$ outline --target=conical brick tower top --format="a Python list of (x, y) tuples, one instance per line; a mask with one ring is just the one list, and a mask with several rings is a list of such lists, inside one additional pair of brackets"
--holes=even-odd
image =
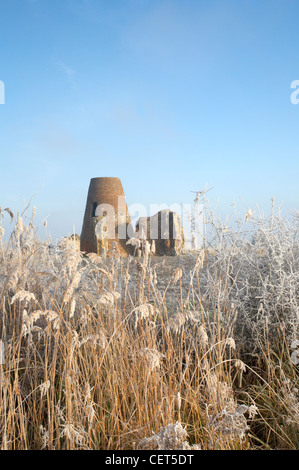
[(131, 226), (130, 216), (126, 204), (124, 191), (120, 179), (115, 177), (100, 177), (98, 178), (92, 178), (90, 182), (87, 199), (80, 241), (80, 250), (88, 253), (93, 252), (101, 255), (104, 249), (108, 253), (117, 250), (123, 257), (131, 252), (131, 246), (126, 244), (128, 238), (128, 226)]

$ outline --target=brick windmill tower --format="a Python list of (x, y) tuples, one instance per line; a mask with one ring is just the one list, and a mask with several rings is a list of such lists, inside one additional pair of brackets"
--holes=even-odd
[(132, 247), (126, 244), (128, 238), (128, 225), (131, 230), (131, 222), (126, 203), (124, 191), (121, 182), (119, 178), (111, 177), (100, 177), (91, 179), (89, 187), (85, 212), (80, 240), (80, 250), (88, 253), (92, 252), (102, 254), (104, 249), (107, 253), (113, 249), (117, 249), (122, 256), (126, 256), (131, 253)]

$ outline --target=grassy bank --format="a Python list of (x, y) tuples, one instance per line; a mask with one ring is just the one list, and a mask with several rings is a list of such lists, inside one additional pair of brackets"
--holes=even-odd
[(294, 214), (288, 222), (273, 210), (268, 218), (249, 212), (242, 218), (234, 217), (234, 228), (222, 225), (204, 200), (206, 214), (203, 247), (200, 251), (171, 258), (157, 258), (145, 243), (140, 257), (120, 258), (116, 252), (107, 258), (83, 255), (65, 238), (56, 246), (38, 239), (31, 214), (15, 215), (1, 210), (1, 218), (12, 217), (13, 232), (8, 240), (0, 229), (0, 335), (4, 349), (3, 363), (0, 367), (0, 449), (136, 449), (147, 448), (178, 449), (182, 448), (223, 449), (299, 449), (298, 361), (299, 273), (298, 215)]

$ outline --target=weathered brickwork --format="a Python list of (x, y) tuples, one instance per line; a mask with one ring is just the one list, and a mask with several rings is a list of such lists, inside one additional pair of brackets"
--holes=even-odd
[[(121, 238), (127, 233), (127, 228), (131, 223), (125, 199), (123, 188), (119, 178), (111, 177), (102, 177), (100, 178), (92, 178), (90, 182), (80, 241), (80, 249), (84, 252), (94, 252), (102, 255), (103, 249), (108, 253), (117, 250), (122, 256), (126, 256), (131, 253), (132, 247), (126, 244), (128, 237)], [(113, 213), (110, 212), (113, 207)]]
[[(119, 178), (109, 177), (91, 178), (87, 199), (80, 241), (80, 250), (88, 253), (93, 252), (101, 255), (105, 252), (108, 255), (118, 252), (121, 256), (126, 256), (134, 253), (134, 247), (130, 244), (126, 244), (129, 239), (128, 231), (131, 236), (135, 233), (131, 225), (131, 222), (126, 203), (123, 188)], [(140, 218), (136, 226), (136, 236), (144, 235), (149, 242), (155, 241), (155, 254), (159, 256), (173, 256), (182, 252), (184, 248), (184, 235), (180, 217), (178, 214), (169, 210), (162, 210), (153, 216)]]
[(147, 240), (151, 242), (155, 239), (155, 247), (156, 255), (161, 256), (165, 255), (170, 256), (174, 256), (182, 252), (184, 248), (184, 235), (180, 217), (178, 214), (169, 210), (163, 210), (150, 217), (143, 217), (139, 219), (136, 225), (136, 229), (142, 236), (142, 232), (145, 235)]

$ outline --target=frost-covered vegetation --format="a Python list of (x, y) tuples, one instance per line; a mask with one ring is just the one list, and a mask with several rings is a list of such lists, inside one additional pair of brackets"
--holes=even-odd
[(224, 225), (219, 221), (204, 197), (205, 233), (202, 250), (170, 258), (156, 258), (147, 242), (141, 241), (139, 256), (121, 259), (116, 251), (103, 257), (79, 253), (72, 242), (66, 238), (53, 247), (51, 240), (43, 241), (36, 234), (33, 215), (15, 215), (8, 209), (0, 210), (1, 224), (5, 216), (11, 219), (12, 234), (7, 240), (0, 226), (0, 336), (3, 347), (0, 369), (0, 449), (294, 449), (298, 449), (299, 402), (298, 397), (299, 249), (298, 214), (292, 214), (287, 221), (274, 209), (268, 218), (249, 210), (242, 219), (233, 213), (233, 229), (228, 220)]

